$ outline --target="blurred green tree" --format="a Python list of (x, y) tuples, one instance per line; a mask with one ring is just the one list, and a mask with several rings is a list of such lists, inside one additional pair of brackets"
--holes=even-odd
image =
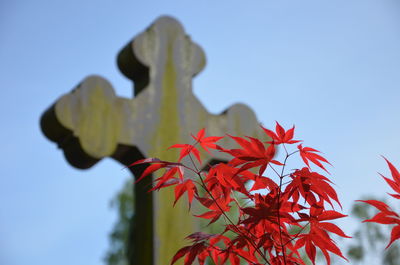
[(108, 265), (128, 265), (127, 252), (128, 254), (128, 247), (129, 229), (130, 223), (134, 214), (133, 179), (129, 179), (124, 185), (121, 191), (112, 199), (111, 204), (111, 208), (117, 209), (118, 213), (118, 218), (116, 223), (114, 226), (112, 231), (109, 236), (110, 242), (110, 247), (105, 257), (105, 263)]
[[(392, 227), (390, 226), (383, 226), (375, 223), (367, 222), (360, 225), (358, 230), (354, 234), (353, 244), (348, 247), (347, 255), (352, 264), (371, 264), (372, 260), (375, 260), (383, 265), (398, 265), (400, 260), (400, 248), (398, 242), (393, 243), (387, 250), (384, 249), (389, 241)], [(377, 212), (375, 208), (368, 204), (356, 202), (353, 206), (350, 215), (357, 219), (357, 222), (361, 222), (364, 220), (372, 218)], [(384, 199), (374, 199), (381, 201), (386, 203)]]

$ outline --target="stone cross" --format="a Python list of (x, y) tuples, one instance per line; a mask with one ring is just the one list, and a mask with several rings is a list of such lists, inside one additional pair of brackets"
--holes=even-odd
[[(172, 17), (160, 17), (147, 29), (137, 36), (122, 49), (118, 56), (118, 65), (122, 73), (134, 83), (134, 98), (123, 98), (116, 95), (112, 86), (107, 80), (99, 76), (90, 76), (86, 78), (70, 92), (62, 96), (42, 115), (41, 122), (42, 131), (51, 141), (56, 142), (63, 151), (66, 158), (71, 165), (78, 168), (89, 168), (105, 157), (111, 157), (123, 164), (128, 165), (138, 159), (149, 157), (157, 157), (164, 160), (177, 161), (177, 150), (165, 150), (171, 145), (177, 143), (192, 143), (191, 134), (205, 127), (208, 135), (222, 136), (228, 133), (235, 135), (263, 136), (254, 113), (245, 105), (235, 104), (219, 115), (210, 114), (193, 94), (192, 87), (192, 78), (205, 67), (205, 55), (202, 49), (190, 39), (179, 22)], [(183, 200), (172, 208), (173, 189), (165, 189), (157, 193), (147, 193), (151, 179), (135, 184), (135, 218), (131, 225), (130, 242), (133, 246), (128, 253), (130, 264), (154, 264), (161, 265), (168, 264), (174, 253), (184, 245), (183, 238), (197, 229), (197, 224), (188, 212), (187, 205)], [(143, 168), (134, 168), (130, 169), (135, 176), (140, 176)], [(204, 163), (210, 162), (207, 153), (202, 153)], [(216, 152), (217, 159), (222, 160), (227, 158)], [(224, 142), (225, 146), (232, 143)]]

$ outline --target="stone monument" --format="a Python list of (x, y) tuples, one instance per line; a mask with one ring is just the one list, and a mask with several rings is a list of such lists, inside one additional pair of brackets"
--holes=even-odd
[[(227, 133), (235, 135), (248, 135), (256, 137), (263, 137), (255, 115), (249, 108), (241, 104), (235, 104), (219, 115), (210, 114), (193, 94), (192, 87), (192, 78), (204, 68), (206, 60), (204, 52), (185, 32), (181, 24), (173, 18), (164, 16), (157, 19), (152, 25), (129, 42), (120, 52), (117, 60), (120, 71), (134, 83), (134, 98), (117, 97), (112, 86), (105, 78), (98, 76), (88, 76), (69, 92), (63, 95), (45, 111), (41, 118), (41, 128), (46, 137), (57, 144), (64, 153), (66, 159), (72, 166), (83, 169), (89, 168), (105, 157), (111, 157), (124, 165), (128, 165), (137, 160), (147, 157), (157, 157), (163, 160), (176, 160), (178, 155), (176, 150), (166, 150), (171, 145), (177, 143), (189, 143), (193, 141), (190, 135), (205, 127), (208, 135), (222, 136)], [(130, 243), (133, 247), (129, 253), (129, 263), (137, 265), (151, 264), (162, 265), (169, 264), (170, 260), (177, 250), (184, 245), (184, 237), (196, 230), (197, 226), (188, 211), (187, 204), (182, 200), (173, 208), (173, 189), (165, 189), (159, 192), (147, 193), (152, 179), (150, 177), (134, 186), (135, 206), (135, 216), (130, 229)], [(139, 177), (144, 167), (129, 168), (135, 177)], [(204, 152), (202, 156), (205, 163), (209, 162), (208, 154)], [(216, 153), (217, 159), (224, 160), (224, 156)]]

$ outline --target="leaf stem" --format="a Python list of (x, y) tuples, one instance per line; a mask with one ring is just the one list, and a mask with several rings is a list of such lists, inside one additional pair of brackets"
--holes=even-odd
[(281, 218), (280, 214), (281, 200), (280, 201), (281, 196), (281, 192), (283, 181), (283, 175), (287, 160), (289, 157), (289, 155), (285, 147), (285, 145), (283, 145), (286, 152), (286, 156), (283, 164), (281, 173), (279, 179), (280, 177), (280, 180), (278, 192), (278, 208), (277, 212), (278, 216), (279, 229), (280, 243), (282, 250), (284, 262), (285, 265), (287, 264), (286, 260), (285, 245), (283, 245), (282, 231), (281, 224)]
[(286, 245), (297, 238), (300, 233), (309, 225), (309, 222), (306, 222), (308, 223), (304, 225), (300, 230), (300, 231), (295, 234), (294, 237), (293, 237), (284, 244), (285, 245)]

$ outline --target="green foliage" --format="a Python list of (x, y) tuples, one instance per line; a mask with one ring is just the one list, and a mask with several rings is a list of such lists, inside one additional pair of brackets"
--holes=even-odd
[(111, 202), (111, 207), (117, 209), (118, 213), (118, 218), (117, 222), (114, 226), (112, 231), (109, 236), (111, 245), (108, 251), (104, 260), (107, 265), (128, 265), (127, 257), (127, 253), (129, 230), (129, 226), (134, 213), (133, 183), (132, 178), (125, 183), (123, 188), (116, 196)]
[[(398, 261), (400, 260), (400, 250), (399, 245), (395, 243), (385, 251), (383, 251), (390, 237), (391, 226), (384, 226), (370, 222), (361, 224), (358, 229), (354, 234), (353, 244), (348, 248), (347, 255), (353, 264), (367, 264), (370, 260), (370, 258), (377, 259), (381, 262), (382, 265), (399, 265)], [(358, 222), (372, 218), (378, 211), (370, 205), (362, 203), (355, 203), (352, 208), (352, 216), (356, 218)], [(383, 202), (386, 200), (380, 199), (378, 200)]]

